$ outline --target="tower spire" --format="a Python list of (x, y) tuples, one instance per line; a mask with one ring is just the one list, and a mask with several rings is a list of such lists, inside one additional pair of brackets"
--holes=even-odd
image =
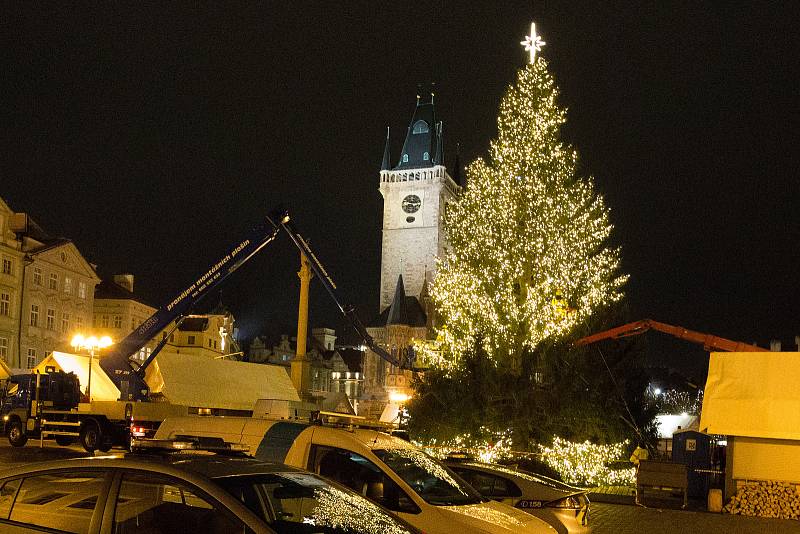
[(386, 138), (381, 170), (391, 170), (390, 155), (390, 148), (389, 143), (390, 139), (389, 134), (390, 136), (390, 130), (387, 125), (386, 134)]

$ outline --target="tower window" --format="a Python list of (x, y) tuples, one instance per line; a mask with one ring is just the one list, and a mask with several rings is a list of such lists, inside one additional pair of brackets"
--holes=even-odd
[(408, 154), (403, 154), (402, 161), (405, 163), (407, 163), (409, 160)]
[(414, 134), (418, 134), (427, 133), (429, 132), (429, 128), (427, 123), (423, 120), (419, 120), (414, 124), (412, 132)]
[(423, 155), (423, 160), (428, 161), (430, 159), (429, 154), (426, 150)]

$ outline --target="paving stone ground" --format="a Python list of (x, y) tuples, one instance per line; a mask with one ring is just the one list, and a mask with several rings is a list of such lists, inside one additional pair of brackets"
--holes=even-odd
[(590, 522), (593, 534), (613, 533), (618, 534), (691, 534), (697, 533), (722, 534), (800, 534), (800, 521), (794, 520), (759, 518), (725, 514), (715, 514), (706, 512), (678, 510), (666, 508), (646, 508), (640, 506), (592, 502), (591, 507), (591, 517)]

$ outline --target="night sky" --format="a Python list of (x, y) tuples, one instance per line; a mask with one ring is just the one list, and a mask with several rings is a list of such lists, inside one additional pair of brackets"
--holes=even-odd
[[(627, 290), (633, 319), (646, 317), (750, 343), (782, 338), (785, 346), (800, 333), (798, 267), (800, 256), (797, 52), (800, 17), (794, 3), (752, 5), (723, 10), (698, 2), (391, 2), (317, 2), (211, 3), (202, 8), (153, 4), (150, 9), (104, 6), (97, 9), (6, 7), (0, 21), (2, 75), (0, 193), (13, 210), (28, 212), (50, 233), (71, 238), (103, 276), (131, 271), (142, 299), (160, 306), (202, 272), (277, 204), (286, 204), (332, 274), (345, 300), (357, 304), (365, 321), (377, 314), (382, 206), (378, 178), (386, 126), (391, 126), (393, 159), (398, 157), (419, 84), (436, 83), (437, 114), (444, 123), (446, 161), (450, 169), (458, 142), (464, 164), (485, 153), (495, 132), (498, 101), (528, 57), (520, 44), (534, 19), (569, 115), (564, 137), (579, 150), (585, 167), (608, 202), (629, 283)], [(232, 277), (223, 287), (223, 299), (236, 315), (242, 334), (295, 332), (298, 254), (284, 235)], [(696, 372), (705, 362), (701, 348), (677, 342), (650, 359)], [(312, 323), (341, 327), (336, 310), (317, 284), (312, 292)]]

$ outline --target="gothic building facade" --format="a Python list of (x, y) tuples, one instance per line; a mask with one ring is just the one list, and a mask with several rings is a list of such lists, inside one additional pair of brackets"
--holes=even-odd
[[(369, 324), (368, 331), (382, 347), (400, 358), (414, 340), (428, 339), (431, 331), (432, 308), (426, 291), (435, 274), (436, 258), (442, 255), (446, 244), (443, 226), (443, 217), (447, 204), (458, 195), (460, 187), (444, 166), (443, 123), (436, 119), (433, 95), (427, 100), (418, 99), (411, 122), (407, 130), (402, 150), (396, 164), (392, 165), (388, 131), (379, 178), (379, 190), (384, 200), (381, 259), (380, 308), (378, 317)], [(391, 398), (411, 394), (411, 373), (391, 365), (369, 350), (364, 361), (363, 415), (378, 416)]]

